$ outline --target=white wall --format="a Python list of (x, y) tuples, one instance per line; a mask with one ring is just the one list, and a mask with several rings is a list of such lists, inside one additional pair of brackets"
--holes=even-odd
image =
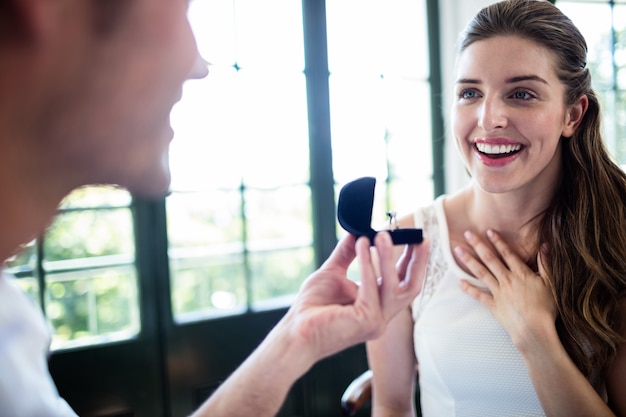
[(494, 0), (439, 0), (439, 5), (442, 55), (444, 106), (444, 120), (446, 124), (446, 147), (445, 152), (446, 170), (446, 189), (448, 193), (455, 191), (467, 183), (468, 179), (464, 166), (458, 155), (448, 122), (455, 77), (454, 70), (458, 37), (473, 16), (483, 7), (494, 2)]

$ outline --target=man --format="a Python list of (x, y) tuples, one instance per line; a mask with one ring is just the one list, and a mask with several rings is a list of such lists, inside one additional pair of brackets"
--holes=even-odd
[[(208, 71), (200, 58), (186, 16), (188, 0), (3, 0), (0, 4), (0, 231), (0, 260), (6, 260), (24, 243), (38, 235), (53, 219), (58, 203), (74, 188), (89, 184), (116, 184), (145, 197), (162, 196), (169, 187), (168, 147), (173, 135), (169, 122), (170, 109), (180, 97), (185, 79), (206, 77)], [(375, 240), (379, 264), (371, 259), (368, 238), (345, 237), (324, 265), (306, 280), (293, 306), (252, 355), (193, 416), (271, 416), (278, 411), (292, 383), (320, 359), (355, 344), (380, 335), (390, 318), (409, 304), (422, 284), (409, 278), (425, 268), (427, 245), (407, 249), (396, 270), (394, 249), (387, 233), (380, 233)], [(0, 279), (0, 416), (73, 416), (71, 408), (59, 397), (46, 366), (49, 336), (40, 312), (18, 292), (5, 272)], [(346, 269), (358, 255), (363, 283), (358, 285), (346, 278)]]

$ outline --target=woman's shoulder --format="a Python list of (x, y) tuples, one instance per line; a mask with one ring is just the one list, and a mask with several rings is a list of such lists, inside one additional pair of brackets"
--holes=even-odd
[(445, 195), (441, 195), (430, 202), (424, 205), (418, 207), (412, 212), (404, 215), (398, 219), (398, 226), (402, 228), (424, 228), (427, 224), (438, 223), (438, 219), (441, 215), (445, 215), (443, 211), (443, 202), (446, 197)]

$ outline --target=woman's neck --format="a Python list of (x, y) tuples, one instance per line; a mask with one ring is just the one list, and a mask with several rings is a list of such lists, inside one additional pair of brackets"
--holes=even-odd
[(531, 196), (518, 192), (514, 192), (498, 194), (485, 192), (475, 185), (471, 185), (446, 199), (445, 208), (448, 222), (451, 245), (464, 244), (463, 233), (468, 230), (479, 236), (484, 238), (487, 230), (491, 229), (497, 231), (519, 256), (528, 261), (533, 263), (537, 248), (537, 229), (543, 213), (548, 207), (550, 200), (544, 196), (538, 195)]

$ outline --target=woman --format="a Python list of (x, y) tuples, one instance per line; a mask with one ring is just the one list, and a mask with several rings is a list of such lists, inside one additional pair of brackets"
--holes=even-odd
[(591, 87), (584, 38), (568, 18), (548, 1), (508, 0), (484, 8), (470, 21), (459, 48), (452, 126), (458, 150), (473, 180), (467, 187), (451, 195), (440, 197), (432, 204), (401, 220), (401, 227), (422, 227), (431, 240), (431, 255), (422, 291), (408, 311), (395, 317), (382, 338), (368, 343), (368, 356), (373, 374), (373, 416), (414, 416), (413, 395), (415, 371), (417, 365), (423, 416), (599, 416), (626, 415), (626, 176), (610, 158), (602, 142), (598, 101)]

